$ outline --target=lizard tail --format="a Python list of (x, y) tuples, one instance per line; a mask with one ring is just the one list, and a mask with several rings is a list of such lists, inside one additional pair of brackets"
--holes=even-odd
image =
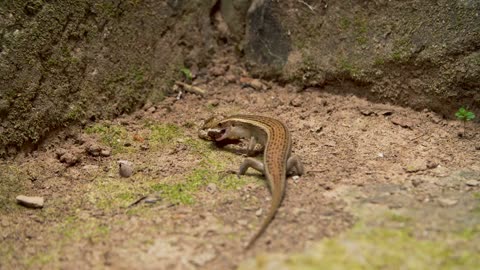
[(260, 228), (250, 240), (245, 247), (245, 250), (249, 250), (258, 239), (265, 231), (275, 216), (276, 213), (281, 203), (283, 195), (283, 192), (279, 191), (281, 192), (272, 192), (273, 196), (272, 198), (272, 202), (269, 213), (263, 222)]

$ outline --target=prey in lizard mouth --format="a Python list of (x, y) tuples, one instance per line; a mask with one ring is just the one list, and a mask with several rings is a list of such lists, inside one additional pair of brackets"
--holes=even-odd
[(216, 146), (221, 147), (231, 144), (237, 144), (241, 143), (241, 139), (232, 138), (228, 138), (228, 135), (227, 128), (212, 128), (207, 131), (206, 135), (209, 141), (214, 141)]

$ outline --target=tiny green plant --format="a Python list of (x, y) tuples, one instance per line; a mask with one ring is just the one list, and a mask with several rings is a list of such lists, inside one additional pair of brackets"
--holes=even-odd
[(187, 82), (190, 82), (191, 81), (193, 77), (191, 72), (189, 68), (184, 67), (180, 69), (181, 73), (185, 76), (185, 80), (186, 78)]
[(455, 112), (455, 117), (456, 115), (457, 119), (463, 122), (463, 132), (466, 137), (466, 122), (469, 121), (473, 120), (475, 118), (475, 114), (464, 107), (460, 107), (456, 113)]

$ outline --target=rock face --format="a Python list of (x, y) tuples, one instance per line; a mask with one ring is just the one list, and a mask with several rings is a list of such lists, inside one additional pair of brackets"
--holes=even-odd
[[(314, 0), (305, 1), (289, 0), (281, 1), (253, 0), (245, 18), (246, 31), (244, 35), (245, 53), (254, 74), (265, 77), (271, 77), (298, 84), (303, 88), (313, 87), (336, 93), (352, 93), (377, 101), (394, 103), (419, 109), (428, 108), (450, 117), (463, 104), (478, 113), (480, 106), (480, 2), (471, 0), (409, 1), (336, 1)], [(223, 13), (227, 24), (238, 17)], [(225, 0), (221, 2), (245, 2), (240, 0)]]
[(427, 108), (451, 117), (462, 104), (480, 116), (480, 2), (473, 0), (386, 1), (266, 0), (198, 0), (136, 1), (118, 0), (108, 1), (80, 0), (49, 1), (19, 0), (0, 2), (0, 155), (15, 155), (22, 144), (35, 143), (56, 128), (87, 119), (109, 118), (138, 108), (148, 100), (155, 102), (171, 87), (175, 76), (181, 76), (180, 69), (184, 67), (202, 69), (215, 50), (218, 39), (235, 45), (254, 76), (279, 80), (285, 83), (294, 83), (303, 88), (315, 88), (340, 94), (354, 94), (382, 102), (390, 102), (419, 109)]
[(148, 99), (153, 101), (158, 100), (171, 85), (172, 79), (190, 58), (199, 61), (205, 57), (202, 48), (211, 42), (208, 13), (211, 7), (210, 1), (195, 0), (191, 1), (124, 1), (120, 0), (108, 1), (79, 0), (47, 1), (19, 0), (15, 1), (3, 1), (0, 5), (0, 154), (7, 154), (5, 149), (19, 146), (26, 142), (36, 142), (55, 128), (86, 119), (106, 118), (131, 111)]

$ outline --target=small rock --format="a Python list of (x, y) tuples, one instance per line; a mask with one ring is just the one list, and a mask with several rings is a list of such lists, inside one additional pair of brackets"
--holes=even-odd
[(326, 146), (331, 147), (336, 147), (336, 142), (334, 141), (327, 141), (323, 144)]
[(118, 161), (119, 167), (119, 173), (121, 177), (126, 177), (124, 178), (130, 177), (133, 173), (133, 165), (131, 162), (124, 160), (120, 160)]
[(212, 194), (216, 192), (217, 190), (217, 185), (213, 183), (209, 183), (206, 188), (206, 191)]
[(410, 128), (410, 129), (416, 124), (408, 118), (400, 116), (394, 116), (390, 119), (393, 124), (398, 125), (404, 128)]
[(21, 195), (20, 195), (16, 197), (16, 199), (17, 203), (26, 207), (31, 208), (42, 208), (44, 204), (44, 198), (42, 197), (32, 197)]
[(153, 106), (149, 108), (148, 107), (147, 112), (152, 114), (156, 111), (156, 107), (154, 106)]
[(153, 106), (153, 105), (151, 101), (147, 101), (143, 107), (143, 108), (145, 111), (149, 109), (149, 108)]
[(257, 79), (254, 79), (250, 81), (249, 84), (252, 87), (256, 90), (266, 90), (267, 88), (261, 81)]
[(146, 144), (142, 144), (140, 147), (141, 150), (145, 151), (149, 149), (149, 145)]
[(209, 69), (209, 71), (212, 76), (221, 76), (225, 74), (227, 67), (227, 66), (222, 65), (218, 65), (213, 67)]
[(439, 202), (441, 206), (445, 207), (452, 206), (456, 204), (457, 204), (458, 201), (453, 199), (444, 198), (440, 198), (439, 200), (438, 198), (438, 202)]
[(226, 82), (229, 83), (235, 83), (237, 79), (235, 75), (231, 74), (227, 74), (225, 77)]
[(424, 181), (425, 180), (418, 178), (416, 178), (411, 181), (413, 186), (416, 187), (417, 187), (423, 183)]
[(1, 226), (4, 227), (9, 227), (10, 226), (10, 222), (8, 220), (4, 219), (2, 219), (1, 222)]
[(210, 107), (217, 107), (219, 105), (219, 101), (218, 100), (214, 100), (208, 103), (209, 108)]
[(246, 226), (248, 223), (248, 221), (243, 219), (239, 219), (241, 220), (237, 220), (237, 223), (242, 226)]
[(60, 162), (64, 163), (68, 166), (73, 166), (79, 162), (80, 160), (78, 156), (73, 154), (69, 152), (68, 152), (64, 154), (59, 158)]
[(262, 215), (263, 211), (263, 209), (261, 208), (259, 209), (255, 212), (255, 214), (258, 218), (259, 217)]
[(247, 77), (242, 77), (241, 79), (240, 77), (240, 82), (242, 85), (242, 87), (250, 87), (256, 90), (265, 90), (268, 88), (262, 81), (258, 79), (254, 79)]
[(101, 149), (100, 155), (104, 157), (109, 157), (111, 155), (111, 151), (108, 149), (103, 149), (102, 151)]
[(158, 194), (150, 194), (152, 195), (148, 195), (144, 200), (144, 203), (152, 204), (157, 202), (161, 200), (161, 196)]
[(415, 160), (409, 164), (405, 167), (406, 172), (412, 173), (415, 172), (422, 171), (427, 169), (427, 166), (424, 160)]
[(81, 168), (84, 170), (88, 172), (94, 172), (98, 170), (99, 168), (99, 166), (95, 165), (94, 165), (89, 164), (85, 165)]
[(216, 257), (216, 254), (214, 250), (210, 250), (196, 255), (190, 260), (197, 266), (203, 266), (207, 263), (212, 260)]
[(67, 153), (67, 150), (66, 150), (62, 148), (58, 149), (57, 149), (55, 153), (57, 158), (58, 159), (66, 153)]
[(100, 155), (101, 151), (102, 151), (102, 147), (100, 145), (96, 144), (88, 144), (85, 148), (86, 152), (90, 155), (95, 157)]
[(469, 180), (465, 182), (466, 185), (471, 186), (476, 186), (480, 185), (480, 181), (472, 179), (473, 180)]
[(303, 102), (302, 98), (300, 97), (302, 96), (298, 96), (296, 97), (290, 101), (290, 105), (292, 105), (294, 107), (298, 107), (302, 106)]
[(433, 161), (429, 161), (431, 160), (427, 161), (426, 167), (429, 169), (433, 169), (439, 166), (439, 164)]
[(293, 180), (295, 184), (299, 182), (300, 176), (299, 175), (295, 175), (292, 177), (292, 181)]

